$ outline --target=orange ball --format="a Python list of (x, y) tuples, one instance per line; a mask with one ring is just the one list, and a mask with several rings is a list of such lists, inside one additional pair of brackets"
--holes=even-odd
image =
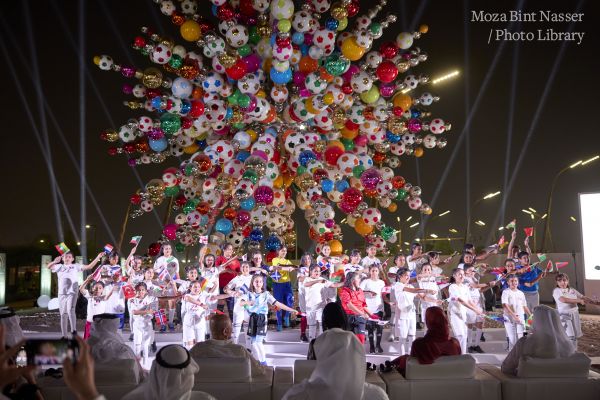
[(409, 95), (401, 93), (396, 94), (393, 99), (393, 104), (395, 107), (399, 107), (403, 110), (407, 110), (411, 107), (412, 103), (412, 99)]
[(372, 158), (374, 163), (379, 164), (384, 163), (382, 162), (386, 159), (386, 155), (385, 153), (375, 152), (375, 153)]
[(339, 148), (343, 151), (345, 152), (345, 147), (342, 142), (341, 142), (337, 140), (332, 140), (328, 142), (327, 147), (332, 147), (334, 146)]
[(414, 153), (415, 157), (419, 158), (423, 156), (424, 152), (423, 148), (422, 147), (418, 147), (414, 149)]
[(223, 215), (226, 218), (230, 220), (236, 219), (235, 218), (237, 213), (235, 209), (232, 208), (228, 208), (224, 210)]
[(377, 197), (377, 190), (375, 189), (364, 189), (363, 192), (364, 195), (369, 198), (373, 198)]
[(387, 208), (388, 211), (392, 212), (392, 213), (397, 211), (397, 206), (398, 208), (397, 204), (392, 202)]
[(318, 68), (318, 61), (314, 59), (307, 55), (304, 55), (300, 60), (298, 65), (299, 67), (299, 71), (306, 74), (316, 71)]
[(196, 210), (202, 214), (208, 214), (208, 213), (210, 210), (210, 205), (206, 202), (201, 202), (196, 206)]
[(343, 248), (342, 244), (339, 240), (333, 239), (335, 240), (330, 240), (328, 243), (330, 247), (332, 256), (339, 256), (343, 253)]
[(341, 136), (345, 139), (349, 139), (351, 140), (358, 136), (358, 130), (353, 130), (349, 129), (345, 126), (344, 125), (340, 131)]
[(369, 234), (373, 231), (374, 227), (370, 225), (366, 224), (366, 223), (362, 217), (361, 218), (357, 218), (354, 226), (355, 230), (359, 235), (364, 236), (368, 235)]

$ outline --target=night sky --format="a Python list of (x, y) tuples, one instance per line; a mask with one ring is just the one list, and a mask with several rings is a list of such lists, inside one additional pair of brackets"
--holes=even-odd
[[(472, 226), (476, 244), (485, 245), (497, 241), (499, 227), (516, 217), (521, 227), (532, 225), (530, 217), (520, 210), (531, 207), (544, 215), (553, 177), (564, 167), (600, 153), (600, 134), (597, 127), (600, 60), (596, 54), (600, 46), (597, 1), (523, 1), (525, 11), (584, 12), (583, 21), (574, 24), (574, 31), (585, 33), (581, 44), (543, 41), (488, 41), (490, 29), (507, 28), (509, 22), (470, 22), (471, 10), (497, 12), (516, 10), (519, 2), (499, 0), (444, 1), (390, 0), (384, 11), (398, 15), (398, 22), (387, 29), (386, 39), (425, 22), (431, 29), (415, 44), (429, 54), (429, 60), (412, 71), (435, 77), (457, 69), (462, 73), (456, 80), (424, 89), (442, 97), (431, 109), (433, 115), (453, 123), (446, 148), (426, 151), (421, 159), (403, 156), (400, 172), (408, 181), (423, 187), (422, 199), (434, 207), (433, 217), (449, 209), (451, 213), (428, 223), (426, 232), (446, 236), (449, 228), (456, 228), (463, 237), (470, 206), (487, 193), (502, 190), (502, 195), (472, 207), (472, 220), (484, 220), (486, 227)], [(80, 107), (78, 71), (78, 1), (4, 1), (0, 6), (0, 22), (2, 94), (2, 141), (0, 163), (3, 179), (0, 247), (31, 244), (44, 234), (57, 238), (50, 177), (40, 146), (51, 149), (54, 172), (67, 209), (77, 230), (81, 227), (78, 172), (68, 153), (79, 159), (79, 129)], [(98, 208), (88, 194), (86, 222), (95, 226), (98, 245), (117, 241), (130, 196), (140, 186), (177, 162), (173, 157), (161, 164), (136, 167), (139, 180), (122, 155), (113, 157), (107, 155), (108, 144), (98, 138), (103, 129), (116, 128), (140, 113), (122, 106), (121, 85), (127, 81), (118, 73), (101, 71), (92, 63), (93, 55), (108, 54), (119, 63), (145, 68), (152, 64), (128, 45), (142, 26), (149, 26), (192, 49), (151, 0), (85, 0), (85, 59), (87, 70), (85, 85), (86, 178)], [(564, 173), (557, 182), (552, 215), (553, 236), (557, 251), (580, 251), (581, 244), (577, 193), (600, 191), (600, 160)], [(158, 236), (166, 205), (160, 207), (157, 215), (147, 214), (130, 222), (125, 237), (139, 234), (150, 240)], [(510, 29), (532, 31), (551, 28), (557, 31), (568, 31), (569, 22), (515, 23)], [(410, 230), (407, 226), (421, 217), (401, 203), (397, 213), (404, 220), (413, 214), (411, 223), (403, 223), (402, 241), (409, 241), (419, 233), (420, 226)], [(357, 240), (346, 225), (344, 247), (352, 247)], [(39, 74), (43, 101), (39, 101), (33, 77)], [(540, 248), (544, 222), (537, 224), (537, 243)], [(496, 66), (486, 85), (486, 76), (496, 56)], [(511, 98), (514, 64), (516, 76), (515, 97)], [(397, 227), (396, 216), (384, 214), (390, 224)], [(297, 214), (300, 230), (306, 229), (301, 214)], [(514, 182), (508, 197), (504, 182)], [(66, 231), (70, 227), (60, 203)], [(506, 208), (503, 220), (500, 211), (504, 199)], [(474, 111), (469, 125), (465, 125), (470, 110)], [(545, 91), (547, 99), (536, 115)], [(36, 138), (35, 128), (42, 135), (40, 144)], [(42, 119), (44, 101), (48, 107)], [(206, 11), (208, 1), (200, 1)], [(47, 130), (48, 144), (42, 137)], [(11, 75), (11, 63), (17, 77)], [(524, 232), (519, 228), (519, 242)], [(552, 68), (557, 68), (551, 81)]]

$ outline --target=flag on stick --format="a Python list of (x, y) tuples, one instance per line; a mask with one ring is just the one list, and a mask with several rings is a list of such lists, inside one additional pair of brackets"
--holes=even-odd
[(505, 242), (505, 238), (504, 235), (502, 235), (499, 240), (497, 244), (500, 249), (501, 249), (505, 246), (503, 246)]
[(513, 220), (506, 226), (506, 229), (515, 229), (516, 225), (516, 220), (517, 219)]
[(130, 244), (138, 245), (140, 242), (142, 238), (142, 236), (133, 236), (130, 241)]
[(57, 245), (55, 245), (56, 250), (58, 251), (60, 255), (62, 255), (70, 251), (70, 250), (63, 241)]
[(537, 253), (537, 256), (540, 262), (542, 262), (546, 260), (547, 258), (546, 254), (541, 253)]
[(556, 261), (555, 266), (557, 270), (565, 267), (568, 266), (569, 263), (567, 262), (557, 262)]
[(344, 270), (341, 269), (335, 272), (330, 275), (330, 281), (337, 283), (341, 281), (345, 278), (345, 275)]
[(132, 298), (135, 297), (135, 291), (132, 284), (127, 283), (122, 286), (124, 296), (127, 300)]
[(164, 281), (169, 275), (167, 268), (163, 268), (160, 272), (158, 276), (158, 277), (160, 281)]
[(162, 325), (166, 325), (167, 321), (167, 318), (164, 309), (160, 309), (154, 313), (156, 323), (162, 326)]
[(546, 268), (546, 272), (551, 272), (553, 268), (553, 264), (551, 260), (548, 260), (548, 262)]
[(101, 274), (102, 266), (101, 266), (97, 268), (96, 269), (92, 275), (92, 280), (95, 281), (99, 281), (101, 277)]
[(110, 254), (113, 250), (114, 247), (112, 245), (108, 244), (106, 244), (103, 249), (105, 253)]
[(532, 227), (528, 227), (524, 228), (525, 235), (528, 237), (532, 237), (533, 235), (534, 228)]

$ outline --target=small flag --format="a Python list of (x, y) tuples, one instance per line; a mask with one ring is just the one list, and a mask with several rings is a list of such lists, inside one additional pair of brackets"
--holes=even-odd
[(209, 280), (205, 278), (201, 278), (201, 290), (204, 291), (208, 284)]
[(532, 227), (526, 227), (528, 228), (524, 228), (525, 235), (528, 237), (529, 237), (533, 236), (534, 228)]
[(330, 275), (330, 281), (334, 282), (335, 283), (341, 282), (345, 277), (345, 275), (344, 270), (341, 269), (337, 271)]
[(122, 286), (124, 296), (127, 300), (132, 298), (135, 297), (135, 291), (132, 284), (127, 283)]
[(533, 314), (531, 314), (524, 320), (524, 324), (526, 329), (530, 329), (533, 322)]
[(485, 318), (491, 320), (504, 323), (505, 322), (506, 322), (505, 318), (503, 316), (491, 315), (486, 315), (488, 314), (484, 315)]
[(391, 290), (391, 286), (384, 286), (382, 290), (382, 294), (390, 294)]
[(92, 275), (92, 280), (95, 281), (99, 281), (101, 277), (101, 273), (102, 267), (98, 267), (94, 272)]
[(158, 276), (158, 277), (160, 281), (164, 281), (168, 276), (169, 278), (169, 273), (167, 269), (168, 268), (163, 268), (160, 272)]
[(567, 262), (556, 262), (555, 265), (556, 269), (560, 269), (565, 267), (568, 266), (569, 263)]
[(63, 241), (57, 245), (55, 245), (55, 247), (59, 253), (61, 255), (62, 255), (70, 251), (70, 250)]
[(449, 284), (451, 283), (438, 282), (439, 291), (440, 290), (442, 290), (451, 285)]
[(279, 281), (281, 278), (281, 273), (280, 275), (279, 271), (275, 270), (270, 276), (274, 281)]
[(199, 242), (201, 244), (208, 244), (208, 236), (202, 235), (201, 237), (200, 235)]
[(105, 253), (110, 254), (113, 250), (113, 246), (109, 244), (106, 244), (103, 249)]
[(547, 258), (546, 254), (541, 253), (537, 253), (537, 256), (540, 262), (542, 262), (546, 260)]
[(551, 272), (553, 268), (553, 264), (551, 260), (548, 260), (548, 262), (546, 268), (546, 272)]
[(142, 238), (142, 236), (133, 236), (130, 241), (130, 244), (138, 245)]
[(166, 325), (167, 321), (167, 318), (164, 309), (161, 309), (154, 313), (156, 323), (162, 326), (162, 325)]
[(516, 220), (517, 219), (513, 220), (506, 226), (506, 229), (515, 229), (516, 225)]

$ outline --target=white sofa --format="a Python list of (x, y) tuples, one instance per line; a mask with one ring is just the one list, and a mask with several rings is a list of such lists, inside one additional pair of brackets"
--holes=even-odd
[(199, 367), (199, 371), (195, 376), (194, 391), (202, 391), (210, 394), (219, 400), (246, 400), (250, 399), (257, 400), (270, 400), (273, 381), (273, 369), (268, 367), (268, 374), (261, 378), (253, 379), (251, 373), (251, 366), (248, 360), (244, 358), (194, 358)]
[(380, 374), (385, 383), (390, 400), (470, 400), (482, 399), (489, 400), (501, 400), (501, 387), (499, 381), (484, 371), (476, 367), (475, 359), (467, 354), (459, 356), (446, 356), (438, 358), (433, 364), (422, 365), (414, 358), (408, 358), (406, 372), (406, 378), (394, 371)]
[[(107, 400), (116, 400), (120, 399), (126, 394), (134, 389), (139, 383), (142, 377), (138, 362), (130, 359), (113, 360), (109, 363), (97, 363), (95, 366), (95, 380), (99, 393), (103, 394)], [(45, 399), (48, 400), (75, 400), (76, 398), (66, 386), (63, 379), (58, 379), (51, 377), (43, 377), (38, 379), (38, 384)]]
[[(299, 383), (305, 379), (309, 378), (313, 371), (316, 365), (316, 360), (295, 360), (293, 369), (289, 367), (276, 367), (273, 383), (272, 398), (274, 400), (280, 400), (284, 395), (294, 384)], [(381, 387), (385, 392), (386, 388), (385, 384), (377, 372), (373, 371), (366, 371), (366, 382)]]
[(600, 374), (590, 371), (591, 360), (584, 353), (577, 353), (570, 357), (561, 359), (545, 359), (522, 357), (519, 361), (517, 376), (512, 376), (502, 373), (499, 368), (491, 365), (482, 365), (481, 368), (501, 381), (503, 400), (566, 400), (600, 400)]

